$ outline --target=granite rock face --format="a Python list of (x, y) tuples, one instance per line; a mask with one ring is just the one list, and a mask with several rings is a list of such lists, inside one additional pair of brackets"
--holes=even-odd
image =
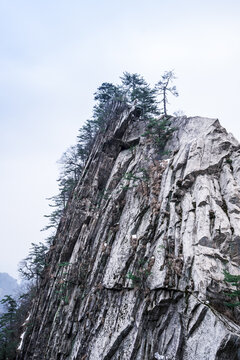
[(68, 209), (60, 223), (56, 239), (48, 256), (49, 265), (45, 272), (38, 298), (34, 301), (29, 320), (29, 325), (18, 358), (22, 360), (81, 360), (155, 360), (209, 360), (240, 359), (240, 331), (238, 310), (229, 308), (223, 303), (229, 300), (225, 293), (231, 289), (224, 281), (223, 270), (227, 270), (233, 274), (240, 274), (240, 146), (234, 137), (221, 127), (218, 120), (198, 117), (189, 118), (185, 117), (170, 119), (176, 129), (165, 147), (172, 152), (163, 159), (150, 140), (143, 136), (145, 123), (139, 120), (139, 111), (133, 107), (123, 109), (116, 103), (112, 110), (112, 118), (106, 133), (98, 136), (81, 179), (68, 205)]

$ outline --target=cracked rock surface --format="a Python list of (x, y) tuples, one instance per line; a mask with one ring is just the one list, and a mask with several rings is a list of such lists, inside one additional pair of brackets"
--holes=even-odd
[(176, 129), (166, 146), (172, 155), (161, 157), (149, 138), (140, 136), (144, 133), (145, 123), (139, 120), (135, 108), (119, 109), (117, 103), (112, 112), (112, 120), (105, 134), (98, 136), (82, 176), (59, 226), (56, 238), (48, 256), (49, 265), (45, 271), (38, 297), (34, 301), (29, 321), (30, 325), (25, 337), (18, 360), (88, 360), (221, 360), (240, 360), (240, 319), (238, 310), (229, 308), (223, 303), (230, 300), (224, 292), (232, 290), (224, 281), (223, 270), (239, 275), (240, 254), (240, 146), (234, 137), (221, 127), (218, 120), (198, 117), (189, 118), (185, 117), (170, 119)]

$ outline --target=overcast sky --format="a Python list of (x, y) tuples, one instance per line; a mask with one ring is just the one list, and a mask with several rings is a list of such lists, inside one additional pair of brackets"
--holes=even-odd
[(13, 276), (17, 277), (17, 265), (20, 260), (27, 256), (30, 243), (44, 240), (45, 234), (39, 230), (47, 224), (43, 215), (49, 213), (48, 203), (45, 199), (57, 193), (58, 166), (56, 162), (64, 151), (75, 142), (78, 130), (85, 120), (90, 117), (93, 104), (93, 93), (102, 82), (111, 82), (116, 83), (124, 71), (141, 74), (151, 84), (156, 83), (164, 71), (174, 69), (177, 76), (176, 84), (180, 97), (172, 100), (171, 111), (182, 110), (187, 116), (196, 115), (218, 118), (223, 126), (240, 138), (239, 106), (240, 62), (240, 4), (239, 0), (200, 0), (145, 0), (131, 1), (97, 0), (0, 0), (0, 129), (1, 133), (0, 150), (1, 175), (0, 180), (1, 203), (0, 226), (1, 231), (0, 246), (0, 272), (7, 272)]

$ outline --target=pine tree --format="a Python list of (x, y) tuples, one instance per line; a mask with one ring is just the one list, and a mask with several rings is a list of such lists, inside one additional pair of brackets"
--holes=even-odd
[[(119, 101), (123, 103), (127, 102), (126, 101), (124, 94), (121, 88), (110, 83), (103, 83), (97, 90), (94, 94), (94, 100), (98, 103), (94, 106), (93, 111), (93, 117), (92, 124), (95, 124), (96, 127), (95, 130), (101, 130), (101, 131), (105, 130), (109, 117), (109, 111), (111, 107), (111, 102), (114, 101)], [(84, 130), (83, 127), (82, 130)]]
[(19, 267), (19, 271), (23, 279), (30, 280), (34, 280), (35, 283), (37, 287), (38, 287), (41, 276), (44, 268), (45, 268), (46, 264), (46, 255), (48, 251), (48, 246), (47, 246), (41, 242), (38, 244), (32, 243), (31, 246), (30, 251), (28, 255), (25, 259), (20, 262)]
[(119, 86), (116, 86), (111, 83), (104, 82), (101, 86), (100, 86), (94, 94), (94, 100), (99, 102), (99, 104), (105, 104), (110, 100), (114, 99), (117, 101), (121, 101), (123, 97), (123, 93), (120, 88)]
[(179, 95), (176, 89), (176, 86), (172, 86), (170, 85), (175, 78), (176, 80), (176, 78), (173, 71), (168, 71), (164, 73), (159, 81), (155, 86), (156, 91), (157, 91), (161, 98), (161, 101), (159, 102), (163, 102), (163, 111), (165, 116), (167, 116), (167, 108), (168, 98), (168, 94), (172, 94), (172, 95), (177, 97)]
[(15, 325), (17, 309), (17, 303), (11, 295), (6, 295), (0, 302), (2, 304), (6, 306), (6, 310), (0, 317), (0, 360), (14, 360), (16, 355), (17, 339), (16, 329), (14, 325)]
[(131, 74), (127, 72), (124, 72), (123, 76), (120, 78), (122, 82), (121, 88), (128, 102), (132, 103), (136, 102), (137, 106), (141, 109), (142, 115), (141, 113), (142, 118), (146, 119), (154, 115), (159, 115), (159, 112), (156, 100), (156, 93), (157, 93), (156, 89), (151, 89), (150, 85), (145, 81), (143, 77), (138, 74)]

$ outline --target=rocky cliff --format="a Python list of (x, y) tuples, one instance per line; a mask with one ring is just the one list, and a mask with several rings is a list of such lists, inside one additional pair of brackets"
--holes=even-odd
[(39, 295), (34, 302), (18, 358), (22, 360), (75, 360), (123, 360), (182, 359), (187, 360), (240, 359), (240, 331), (238, 310), (227, 307), (224, 302), (229, 300), (225, 293), (230, 290), (224, 279), (223, 270), (227, 270), (232, 274), (239, 274), (240, 248), (240, 147), (236, 139), (223, 128), (216, 119), (192, 117), (171, 118), (175, 131), (165, 147), (172, 152), (164, 159), (148, 138), (142, 136), (146, 124), (139, 119), (139, 111), (135, 107), (122, 109), (119, 104), (114, 104), (107, 132), (98, 136), (79, 183), (70, 201), (66, 212), (60, 223), (55, 241), (48, 255), (49, 265), (45, 271)]

